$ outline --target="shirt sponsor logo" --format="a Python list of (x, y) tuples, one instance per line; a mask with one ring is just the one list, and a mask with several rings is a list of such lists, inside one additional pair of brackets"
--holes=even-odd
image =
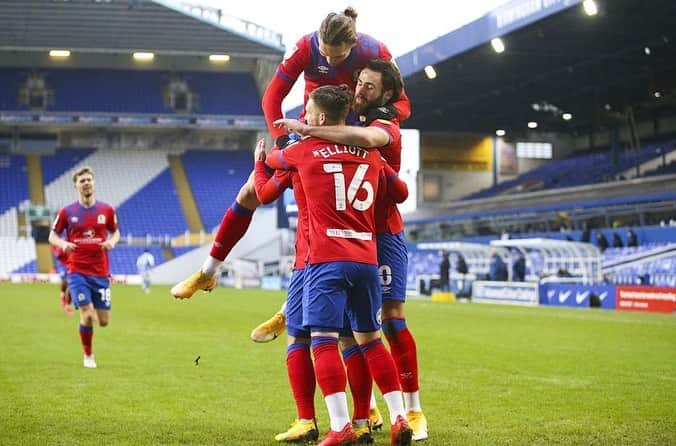
[(368, 240), (372, 240), (372, 233), (368, 232), (358, 232), (350, 229), (346, 229), (326, 228), (326, 235), (329, 237), (343, 238), (350, 239)]

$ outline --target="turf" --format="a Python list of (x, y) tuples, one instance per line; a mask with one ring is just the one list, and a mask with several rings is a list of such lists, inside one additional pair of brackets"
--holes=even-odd
[[(76, 317), (62, 314), (55, 285), (0, 284), (0, 444), (51, 445), (129, 444), (138, 445), (272, 445), (274, 434), (285, 429), (294, 414), (285, 371), (285, 344), (280, 340), (260, 346), (248, 340), (249, 330), (276, 310), (284, 298), (282, 292), (218, 290), (183, 303), (172, 300), (166, 287), (155, 287), (149, 296), (134, 287), (114, 285), (111, 326), (95, 329), (94, 346), (99, 369), (83, 369)], [(421, 369), (422, 403), (430, 425), (430, 439), (420, 445), (676, 445), (676, 321), (672, 315), (586, 310), (437, 303), (415, 300), (407, 305), (409, 326), (417, 339)], [(319, 395), (316, 399), (321, 431), (327, 430), (327, 412)], [(387, 432), (377, 432), (376, 444), (388, 445)]]

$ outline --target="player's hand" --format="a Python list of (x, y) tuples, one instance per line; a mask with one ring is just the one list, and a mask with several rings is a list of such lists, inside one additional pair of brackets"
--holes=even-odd
[(397, 116), (397, 111), (395, 107), (391, 104), (387, 104), (379, 107), (375, 107), (368, 111), (366, 115), (362, 118), (365, 125), (370, 125), (374, 120), (381, 119), (389, 121), (395, 119)]
[[(308, 128), (306, 124), (298, 120), (292, 119), (279, 119), (274, 121), (273, 125), (280, 128), (285, 127), (288, 132), (293, 132), (298, 134), (302, 136), (306, 136)], [(285, 148), (283, 147), (278, 144), (279, 148)]]
[(254, 160), (257, 161), (265, 161), (266, 155), (266, 154), (265, 140), (263, 139), (260, 140), (259, 140), (256, 146), (254, 153)]
[(99, 245), (105, 250), (109, 250), (107, 251), (114, 249), (115, 245), (112, 241), (108, 240), (107, 240), (103, 242)]
[(76, 249), (77, 247), (77, 245), (71, 242), (65, 241), (64, 241), (61, 247), (61, 250), (66, 253), (68, 253)]

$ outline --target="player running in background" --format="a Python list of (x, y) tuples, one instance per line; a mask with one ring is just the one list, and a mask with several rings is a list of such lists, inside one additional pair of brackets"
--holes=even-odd
[[(356, 11), (352, 8), (348, 8), (342, 13), (330, 13), (322, 22), (319, 30), (304, 36), (299, 40), (292, 54), (280, 64), (263, 96), (262, 107), (269, 130), (275, 140), (278, 147), (283, 148), (290, 140), (284, 129), (276, 128), (272, 125), (274, 121), (283, 117), (281, 106), (283, 100), (288, 94), (300, 74), (304, 72), (305, 84), (305, 102), (310, 92), (320, 85), (347, 85), (353, 89), (355, 85), (355, 72), (365, 66), (371, 59), (378, 58), (391, 59), (391, 54), (384, 44), (369, 36), (356, 31)], [(256, 196), (254, 182), (254, 172), (240, 190), (234, 203), (225, 213), (215, 236), (209, 256), (198, 271), (174, 286), (170, 291), (175, 298), (188, 298), (199, 290), (211, 291), (215, 286), (217, 281), (216, 272), (234, 246), (245, 234), (250, 224), (253, 213), (260, 203)], [(403, 93), (401, 98), (385, 111), (390, 118), (396, 114), (402, 120), (410, 116), (410, 103)]]
[[(94, 198), (95, 186), (93, 170), (89, 167), (81, 167), (73, 175), (74, 186), (78, 193), (78, 201), (60, 209), (56, 218), (49, 236), (50, 244), (63, 250), (68, 256), (67, 282), (75, 307), (80, 310), (79, 333), (84, 354), (83, 365), (87, 368), (97, 368), (92, 348), (94, 322), (98, 320), (99, 326), (104, 327), (108, 325), (110, 319), (111, 299), (109, 280), (109, 266), (108, 251), (114, 248), (120, 237), (115, 209), (111, 206)], [(65, 239), (60, 236), (65, 231), (66, 235)]]
[[(357, 439), (348, 413), (345, 389), (347, 379), (338, 348), (339, 331), (344, 326), (344, 315), (347, 310), (355, 339), (388, 406), (391, 424), (391, 445), (409, 445), (413, 433), (407, 423), (395, 363), (380, 339), (378, 314), (381, 306), (380, 284), (378, 272), (375, 233), (374, 205), (383, 173), (384, 160), (377, 151), (370, 151), (354, 146), (339, 145), (315, 138), (310, 138), (292, 145), (285, 150), (274, 152), (266, 158), (267, 166), (277, 169), (293, 169), (297, 171), (303, 184), (309, 212), (309, 252), (305, 275), (303, 303), (303, 325), (310, 328), (317, 381), (324, 395), (330, 417), (331, 429), (319, 446), (351, 445)], [(306, 106), (307, 119), (329, 125), (344, 123), (352, 100), (351, 94), (343, 87), (323, 86), (312, 92)]]
[(66, 314), (70, 316), (73, 312), (72, 305), (72, 300), (68, 289), (67, 274), (67, 254), (62, 250), (56, 246), (52, 246), (52, 251), (55, 262), (55, 269), (61, 280), (60, 287), (60, 303)]
[[(421, 407), (419, 392), (417, 349), (415, 341), (407, 326), (405, 316), (406, 279), (408, 258), (402, 218), (394, 201), (387, 195), (377, 203), (376, 214), (378, 257), (383, 297), (382, 316), (383, 330), (398, 368), (399, 375), (407, 410), (407, 418), (414, 432), (414, 440), (428, 439), (428, 424)], [(354, 109), (356, 114), (363, 118), (365, 127), (349, 126), (311, 126), (296, 120), (283, 119), (276, 121), (275, 125), (282, 125), (303, 136), (312, 136), (340, 143), (365, 147), (377, 147), (389, 165), (398, 173), (401, 163), (401, 136), (398, 120), (375, 119), (373, 111), (396, 98), (403, 89), (403, 83), (399, 71), (392, 62), (380, 59), (369, 62), (359, 74), (355, 94)]]
[(152, 269), (155, 265), (155, 257), (151, 254), (149, 249), (145, 249), (141, 255), (137, 258), (136, 262), (137, 270), (139, 274), (142, 278), (142, 288), (146, 294), (150, 294), (150, 288), (151, 280), (150, 273)]

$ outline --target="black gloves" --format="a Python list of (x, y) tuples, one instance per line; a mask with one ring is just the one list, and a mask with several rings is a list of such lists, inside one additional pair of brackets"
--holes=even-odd
[(390, 121), (397, 117), (397, 110), (392, 104), (387, 104), (382, 106), (373, 108), (368, 111), (364, 118), (364, 125), (367, 126), (373, 121), (377, 119), (381, 119)]

